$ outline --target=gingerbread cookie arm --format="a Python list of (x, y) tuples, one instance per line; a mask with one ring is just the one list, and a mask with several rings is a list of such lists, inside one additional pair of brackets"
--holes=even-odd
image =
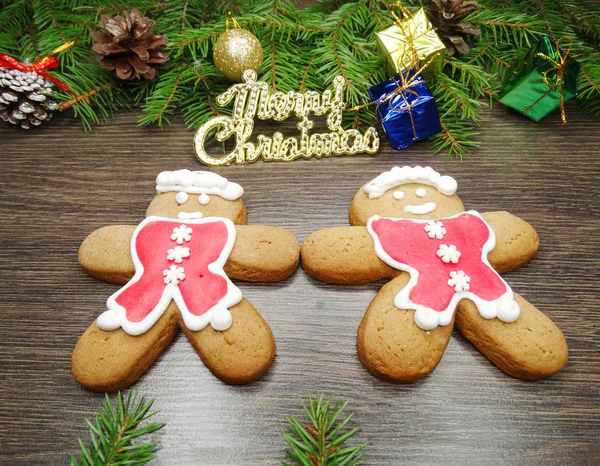
[(249, 301), (243, 298), (240, 303), (230, 308), (233, 319), (232, 327), (224, 331), (217, 331), (209, 326), (199, 331), (191, 331), (184, 324), (180, 326), (205, 364), (213, 374), (226, 383), (235, 384), (242, 384), (251, 382), (262, 376), (270, 366), (275, 354), (275, 342), (271, 331), (267, 323)]
[(505, 211), (499, 211), (497, 212), (489, 212), (481, 214), (495, 232), (496, 238), (496, 247), (488, 254), (488, 259), (491, 265), (500, 273), (511, 271), (521, 266), (530, 261), (537, 252), (539, 248), (539, 238), (534, 228), (526, 221)]
[[(271, 282), (283, 280), (293, 273), (298, 265), (300, 248), (297, 238), (289, 231), (278, 227), (255, 225), (236, 226), (237, 236), (236, 242), (224, 270), (229, 277), (246, 281), (255, 281)], [(115, 225), (101, 228), (90, 234), (84, 241), (79, 250), (79, 262), (89, 275), (95, 278), (115, 284), (126, 284), (133, 276), (135, 271), (130, 251), (132, 235), (136, 227), (127, 225)]]
[(138, 336), (131, 336), (121, 329), (111, 330), (100, 330), (95, 320), (88, 328), (78, 341), (73, 351), (71, 359), (71, 365), (73, 376), (81, 385), (90, 390), (98, 392), (106, 392), (125, 389), (136, 381), (144, 374), (177, 334), (179, 327), (177, 319), (179, 314), (175, 304), (171, 303), (159, 320), (146, 332)]
[(460, 332), (482, 353), (492, 362), (502, 370), (513, 377), (525, 380), (535, 380), (549, 377), (561, 371), (567, 363), (568, 355), (568, 348), (567, 343), (561, 331), (548, 317), (519, 295), (515, 293), (515, 298), (520, 307), (520, 316), (514, 323), (505, 323), (496, 318), (488, 320), (481, 317), (472, 301), (463, 300), (459, 303), (456, 315), (456, 325)]
[(430, 374), (440, 362), (452, 334), (453, 322), (446, 326), (440, 326), (430, 331), (424, 331), (415, 324), (413, 311), (397, 309), (394, 305), (394, 298), (403, 287), (408, 283), (409, 275), (403, 272), (384, 286), (372, 300), (358, 330), (357, 345), (358, 354), (365, 367), (374, 375), (382, 380), (398, 383), (413, 383)]
[(299, 263), (300, 247), (298, 240), (294, 234), (289, 231), (279, 227), (258, 225), (242, 225), (236, 227), (236, 241), (224, 269), (227, 275), (231, 278), (253, 282), (274, 282), (283, 280), (295, 271)]
[(136, 227), (131, 225), (113, 225), (103, 227), (91, 233), (81, 244), (78, 255), (80, 264), (88, 274), (94, 278), (104, 281), (117, 284), (125, 284), (132, 278), (135, 272), (130, 250), (132, 237)]
[(302, 264), (307, 273), (318, 280), (330, 283), (347, 284), (361, 284), (376, 281), (383, 278), (391, 278), (401, 273), (381, 261), (375, 251), (373, 240), (366, 227), (357, 226), (349, 227), (335, 227), (319, 230), (309, 234), (303, 243), (301, 251)]

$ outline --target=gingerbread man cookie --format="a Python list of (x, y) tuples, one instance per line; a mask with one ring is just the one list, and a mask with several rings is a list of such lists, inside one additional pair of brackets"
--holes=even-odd
[(373, 375), (387, 381), (405, 383), (415, 382), (433, 371), (443, 356), (454, 326), (490, 360), (509, 375), (526, 380), (541, 379), (560, 372), (567, 362), (568, 348), (563, 334), (549, 318), (512, 290), (499, 274), (515, 269), (528, 262), (538, 250), (539, 240), (535, 230), (525, 221), (507, 212), (480, 213), (466, 210), (456, 193), (457, 183), (453, 178), (441, 175), (429, 167), (408, 167), (404, 166), (383, 173), (358, 190), (350, 208), (350, 227), (332, 227), (311, 233), (303, 243), (301, 254), (303, 267), (313, 277), (324, 282), (344, 284), (361, 284), (383, 279), (391, 279), (373, 299), (359, 327), (357, 345), (360, 360)]
[(181, 328), (207, 367), (224, 382), (235, 384), (248, 383), (258, 378), (268, 369), (275, 355), (275, 346), (270, 327), (230, 279), (271, 282), (283, 280), (294, 272), (299, 262), (299, 243), (291, 232), (277, 227), (245, 224), (246, 218), (242, 187), (214, 173), (198, 171), (180, 170), (160, 173), (157, 178), (156, 195), (147, 210), (147, 216), (138, 226), (118, 225), (100, 228), (86, 238), (79, 249), (79, 263), (92, 277), (124, 286), (108, 298), (106, 309), (81, 337), (73, 351), (71, 362), (74, 378), (89, 390), (105, 392), (124, 388), (135, 382), (150, 366), (174, 338)]

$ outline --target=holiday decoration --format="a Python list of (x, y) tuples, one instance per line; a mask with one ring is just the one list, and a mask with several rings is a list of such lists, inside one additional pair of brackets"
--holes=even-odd
[(482, 213), (467, 211), (457, 194), (457, 182), (453, 177), (441, 175), (430, 167), (397, 166), (379, 175), (360, 188), (351, 203), (349, 217), (351, 226), (326, 228), (309, 234), (302, 245), (301, 255), (303, 268), (314, 278), (325, 282), (354, 285), (389, 279), (369, 305), (358, 331), (357, 350), (360, 360), (371, 373), (381, 379), (397, 383), (413, 383), (431, 373), (439, 363), (451, 337), (453, 325), (492, 362), (509, 375), (526, 380), (534, 380), (552, 376), (563, 369), (568, 359), (568, 345), (559, 328), (545, 315), (522, 297), (513, 292), (499, 274), (518, 268), (532, 259), (539, 247), (539, 238), (534, 228), (525, 221), (505, 211)]
[(342, 414), (349, 402), (338, 400), (333, 402), (332, 398), (325, 399), (322, 394), (314, 398), (309, 393), (307, 402), (301, 402), (311, 424), (304, 425), (296, 418), (292, 416), (285, 417), (288, 424), (287, 428), (282, 434), (290, 447), (285, 451), (286, 455), (298, 465), (331, 466), (338, 465), (357, 466), (362, 458), (362, 450), (367, 447), (367, 443), (351, 446), (345, 446), (345, 443), (358, 434), (359, 428), (349, 430), (345, 429), (353, 414), (341, 419)]
[(543, 37), (525, 58), (524, 63), (516, 69), (503, 86), (500, 96), (500, 102), (522, 113), (534, 121), (539, 121), (554, 110), (560, 108), (562, 121), (565, 125), (566, 119), (564, 103), (577, 95), (577, 80), (580, 69), (579, 63), (569, 57), (572, 46), (572, 39), (563, 36), (554, 43), (547, 37)]
[(0, 119), (19, 126), (24, 129), (29, 129), (33, 126), (39, 126), (42, 122), (50, 120), (52, 116), (52, 112), (58, 109), (58, 104), (50, 97), (54, 84), (66, 91), (70, 90), (66, 85), (45, 71), (56, 67), (59, 63), (58, 59), (53, 56), (73, 46), (76, 41), (70, 41), (59, 47), (50, 54), (36, 61), (31, 65), (22, 63), (7, 55), (0, 55)]
[(137, 380), (151, 365), (181, 329), (209, 369), (223, 381), (233, 384), (249, 383), (261, 377), (269, 367), (275, 355), (275, 343), (268, 324), (230, 279), (269, 282), (281, 281), (291, 275), (298, 266), (300, 249), (297, 238), (288, 230), (264, 225), (248, 225), (241, 186), (212, 172), (182, 170), (160, 172), (156, 179), (156, 194), (147, 210), (148, 216), (136, 226), (119, 225), (103, 227), (90, 234), (81, 245), (78, 256), (81, 266), (93, 277), (124, 286), (106, 299), (106, 308), (81, 337), (73, 350), (71, 365), (74, 378), (87, 389), (103, 392), (126, 388)]
[(476, 37), (481, 35), (481, 31), (473, 24), (464, 22), (462, 20), (478, 9), (478, 2), (464, 2), (464, 0), (427, 0), (428, 6), (426, 10), (426, 14), (437, 34), (446, 47), (446, 55), (451, 56), (458, 54), (464, 55), (468, 53), (473, 46), (470, 40), (470, 36)]
[(149, 18), (142, 16), (139, 10), (134, 9), (130, 11), (123, 10), (122, 15), (109, 16), (103, 15), (98, 26), (107, 32), (96, 31), (91, 35), (95, 43), (91, 49), (104, 56), (100, 62), (101, 66), (108, 70), (113, 70), (119, 79), (128, 80), (143, 78), (147, 80), (155, 79), (157, 72), (156, 65), (162, 65), (168, 61), (168, 56), (163, 50), (163, 46), (168, 42), (165, 36), (151, 34), (151, 30), (156, 23)]
[[(164, 424), (148, 422), (157, 412), (150, 412), (155, 400), (149, 400), (130, 392), (126, 397), (117, 392), (115, 407), (109, 396), (105, 394), (103, 406), (92, 421), (85, 419), (89, 429), (90, 444), (86, 446), (80, 438), (79, 443), (81, 453), (79, 458), (71, 457), (71, 466), (95, 466), (114, 464), (144, 465), (155, 459), (160, 440), (147, 440), (149, 435), (163, 428)], [(306, 401), (302, 401), (302, 406), (308, 419), (308, 425), (293, 415), (285, 415), (286, 429), (281, 432), (288, 446), (284, 454), (297, 465), (329, 466), (338, 465), (357, 466), (362, 458), (362, 452), (369, 444), (346, 445), (359, 434), (359, 427), (349, 428), (354, 412), (346, 416), (344, 412), (349, 402), (338, 399), (326, 398), (321, 394), (314, 397), (309, 394)]]
[[(257, 72), (263, 61), (263, 50), (261, 45), (257, 38), (250, 32), (241, 28), (238, 22), (228, 13), (226, 24), (227, 30), (220, 36), (215, 45), (213, 53), (213, 57), (215, 65), (228, 80), (234, 82), (242, 82), (243, 72), (249, 69)], [(229, 21), (233, 21), (234, 27), (229, 29)]]
[[(368, 89), (398, 73), (386, 71), (387, 50), (385, 56), (379, 52), (377, 33), (408, 18), (396, 19), (388, 11), (399, 11), (395, 2), (375, 2), (371, 0), (335, 1), (317, 1), (307, 8), (298, 8), (298, 3), (278, 0), (256, 0), (249, 2), (207, 0), (196, 3), (134, 0), (122, 4), (130, 11), (137, 8), (156, 22), (152, 31), (170, 39), (163, 55), (168, 51), (169, 61), (154, 82), (134, 79), (121, 86), (111, 70), (103, 69), (91, 51), (100, 16), (118, 14), (120, 9), (84, 0), (45, 0), (42, 14), (38, 4), (29, 0), (11, 0), (6, 8), (0, 8), (1, 41), (0, 52), (25, 59), (66, 37), (80, 37), (81, 41), (72, 48), (57, 73), (73, 90), (73, 95), (61, 93), (52, 96), (62, 110), (67, 110), (88, 129), (119, 111), (136, 106), (140, 108), (139, 123), (157, 125), (170, 124), (173, 115), (181, 114), (186, 125), (195, 130), (218, 113), (217, 96), (226, 90), (230, 83), (214, 64), (213, 56), (216, 42), (225, 31), (224, 19), (232, 9), (241, 28), (253, 34), (264, 49), (264, 63), (257, 75), (273, 89), (283, 91), (327, 88), (335, 76), (342, 75), (349, 86), (346, 95), (349, 107), (361, 109), (343, 114), (342, 127), (358, 129), (374, 125), (377, 119), (375, 108), (363, 105), (370, 101)], [(429, 138), (431, 149), (461, 158), (478, 145), (478, 134), (486, 131), (480, 125), (489, 101), (498, 99), (498, 90), (507, 75), (512, 72), (510, 64), (522, 57), (541, 36), (548, 35), (553, 41), (564, 35), (573, 39), (573, 48), (568, 60), (576, 60), (581, 66), (577, 79), (578, 110), (600, 117), (600, 55), (597, 32), (600, 28), (600, 1), (568, 2), (552, 0), (477, 0), (478, 8), (467, 16), (475, 2), (454, 0), (401, 0), (405, 7), (419, 15), (418, 8), (424, 7), (429, 22), (441, 41), (436, 44), (449, 52), (438, 60), (443, 67), (433, 80), (428, 77), (430, 69), (423, 72), (438, 107), (442, 132)], [(103, 30), (108, 37), (112, 47), (112, 34)], [(132, 53), (125, 38), (123, 47)], [(398, 48), (390, 45), (390, 53)]]
[(446, 48), (437, 35), (422, 8), (413, 14), (402, 7), (405, 19), (400, 19), (392, 10), (392, 14), (396, 20), (395, 24), (376, 34), (377, 41), (383, 54), (387, 57), (388, 66), (390, 73), (395, 74), (412, 69), (420, 63), (430, 62), (424, 73), (425, 77), (433, 77), (441, 72), (444, 61), (443, 52)]
[(93, 422), (86, 420), (89, 428), (90, 443), (87, 447), (80, 439), (81, 456), (78, 463), (75, 457), (71, 457), (71, 465), (92, 466), (111, 464), (127, 464), (144, 465), (154, 459), (157, 448), (160, 442), (155, 440), (139, 443), (139, 439), (160, 430), (165, 424), (151, 423), (146, 422), (156, 413), (150, 412), (154, 400), (148, 401), (130, 392), (126, 398), (118, 391), (115, 409), (108, 395), (105, 395), (104, 407), (97, 414)]
[[(217, 103), (223, 107), (233, 101), (233, 116), (217, 116), (202, 125), (196, 134), (195, 141), (196, 154), (199, 160), (208, 165), (242, 164), (247, 161), (251, 163), (262, 157), (265, 161), (291, 161), (298, 158), (327, 157), (334, 155), (352, 155), (362, 152), (373, 154), (379, 149), (379, 138), (375, 129), (371, 127), (362, 133), (355, 129), (344, 130), (341, 125), (343, 112), (346, 105), (343, 97), (345, 84), (344, 78), (340, 76), (333, 79), (334, 93), (327, 89), (320, 95), (314, 91), (284, 93), (280, 91), (272, 92), (268, 83), (258, 81), (254, 71), (246, 70), (243, 76), (244, 83), (234, 85), (217, 97)], [(278, 131), (271, 137), (259, 134), (256, 144), (248, 141), (252, 134), (254, 126), (254, 117), (264, 120), (270, 119), (282, 121), (294, 115), (302, 120), (296, 125), (301, 132), (300, 137), (286, 137)], [(235, 138), (235, 147), (231, 152), (219, 158), (209, 155), (205, 147), (206, 139), (215, 131), (217, 141), (225, 141), (231, 137)], [(327, 114), (328, 133), (309, 134), (315, 123), (308, 117)]]
[(374, 102), (379, 119), (389, 141), (393, 148), (398, 149), (406, 148), (415, 142), (436, 134), (442, 130), (435, 101), (423, 78), (415, 69), (395, 76), (381, 84), (369, 89), (369, 93)]

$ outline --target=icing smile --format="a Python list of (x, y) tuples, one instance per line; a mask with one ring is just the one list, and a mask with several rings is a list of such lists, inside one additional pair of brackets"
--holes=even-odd
[(203, 213), (201, 212), (179, 212), (178, 214), (178, 218), (181, 219), (198, 219), (203, 217)]
[(427, 214), (433, 212), (436, 208), (436, 202), (430, 202), (420, 205), (408, 205), (403, 208), (406, 213), (413, 214), (422, 215)]

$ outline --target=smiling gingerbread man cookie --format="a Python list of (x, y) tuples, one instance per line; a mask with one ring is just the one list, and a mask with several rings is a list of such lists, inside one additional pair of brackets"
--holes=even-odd
[(275, 355), (274, 339), (267, 323), (229, 278), (254, 282), (271, 282), (283, 280), (294, 272), (299, 262), (299, 244), (292, 232), (276, 227), (245, 224), (246, 218), (242, 187), (214, 173), (180, 170), (160, 173), (157, 178), (157, 193), (147, 210), (147, 216), (138, 226), (120, 225), (104, 227), (90, 234), (80, 246), (79, 263), (94, 278), (124, 286), (108, 298), (106, 309), (80, 338), (73, 352), (71, 363), (74, 378), (87, 389), (101, 392), (122, 389), (132, 384), (144, 373), (174, 338), (180, 327), (208, 368), (223, 381), (234, 384), (248, 383), (258, 378), (268, 369)]
[(568, 348), (562, 333), (550, 319), (511, 289), (499, 274), (515, 269), (528, 262), (538, 250), (539, 240), (535, 230), (525, 221), (507, 212), (480, 213), (466, 210), (456, 193), (457, 183), (453, 178), (441, 175), (429, 167), (395, 167), (363, 186), (356, 195), (350, 207), (350, 223), (355, 226), (328, 228), (311, 233), (302, 245), (302, 265), (313, 278), (330, 283), (357, 284), (390, 279), (369, 305), (358, 331), (357, 348), (360, 359), (370, 372), (381, 379), (396, 382), (415, 382), (433, 371), (443, 356), (454, 326), (491, 361), (508, 374), (521, 379), (541, 379), (560, 372), (567, 362)]

